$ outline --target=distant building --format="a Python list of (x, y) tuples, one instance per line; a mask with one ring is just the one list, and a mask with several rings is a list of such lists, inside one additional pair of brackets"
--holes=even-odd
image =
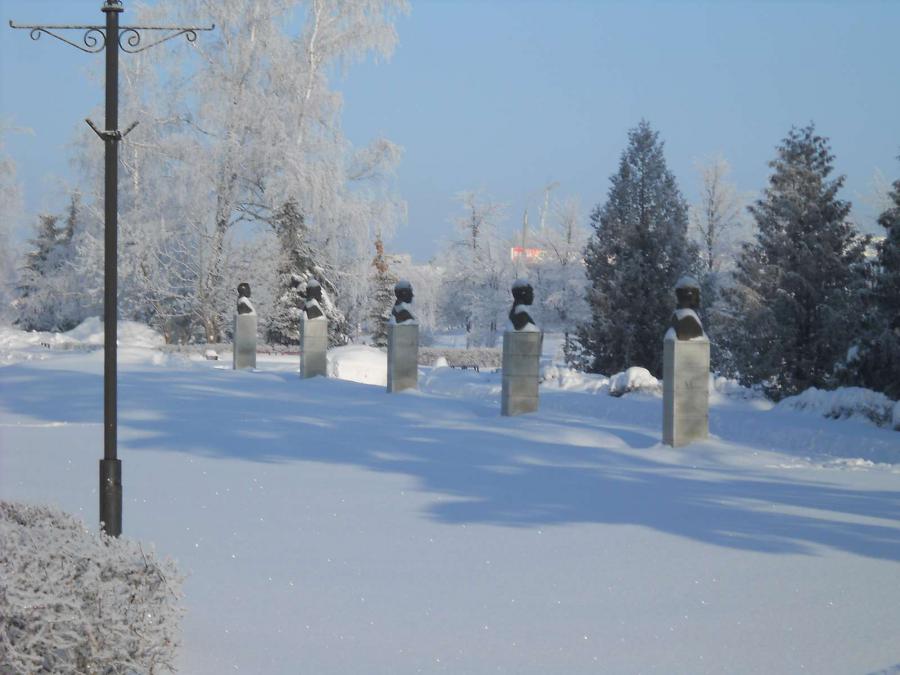
[(510, 260), (515, 261), (524, 257), (525, 261), (529, 262), (542, 260), (545, 254), (544, 250), (539, 248), (518, 246), (514, 246), (510, 248)]

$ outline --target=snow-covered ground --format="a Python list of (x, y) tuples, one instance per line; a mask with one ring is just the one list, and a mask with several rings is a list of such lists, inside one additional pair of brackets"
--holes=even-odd
[[(422, 368), (419, 393), (385, 394), (383, 354), (354, 346), (330, 352), (331, 379), (299, 380), (296, 357), (260, 357), (257, 372), (232, 372), (229, 353), (216, 362), (158, 352), (152, 335), (133, 327), (123, 330), (120, 352), (120, 456), (124, 461), (125, 535), (154, 543), (159, 556), (172, 556), (188, 576), (181, 666), (184, 673), (624, 673), (900, 673), (900, 433), (859, 419), (836, 420), (764, 401), (721, 381), (712, 395), (710, 440), (674, 450), (660, 444), (661, 400), (652, 385), (620, 397), (609, 396), (610, 380), (546, 368), (539, 413), (515, 418), (499, 417), (499, 374)], [(84, 349), (92, 335), (48, 340), (7, 330), (0, 337), (0, 410), (0, 498), (54, 503), (96, 525), (98, 461), (102, 454), (102, 351)]]

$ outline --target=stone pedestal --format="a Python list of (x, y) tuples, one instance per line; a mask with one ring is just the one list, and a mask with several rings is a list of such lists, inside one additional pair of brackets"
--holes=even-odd
[(327, 376), (327, 360), (326, 356), (328, 340), (328, 323), (326, 319), (307, 319), (303, 316), (300, 323), (300, 374), (303, 379), (318, 376)]
[(233, 338), (233, 369), (256, 368), (257, 318), (257, 314), (251, 314), (239, 314), (235, 315)]
[(501, 412), (502, 416), (513, 416), (538, 410), (539, 364), (542, 346), (543, 333), (536, 331), (506, 331), (503, 338)]
[(387, 392), (391, 393), (407, 389), (416, 389), (418, 382), (418, 326), (414, 324), (389, 324), (388, 329), (388, 361)]
[(708, 437), (709, 381), (710, 345), (706, 337), (681, 340), (666, 336), (664, 343), (663, 386), (663, 443), (677, 447)]

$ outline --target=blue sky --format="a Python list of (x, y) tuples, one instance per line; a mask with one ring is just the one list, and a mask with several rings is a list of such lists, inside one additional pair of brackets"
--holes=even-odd
[[(739, 190), (756, 194), (765, 186), (769, 159), (791, 126), (816, 121), (818, 131), (831, 139), (838, 172), (848, 175), (843, 196), (858, 204), (857, 216), (863, 226), (871, 226), (872, 212), (858, 197), (868, 192), (876, 168), (893, 181), (900, 172), (900, 62), (896, 40), (900, 24), (900, 2), (859, 0), (840, 2), (703, 2), (473, 1), (414, 1), (411, 14), (398, 21), (400, 44), (390, 63), (356, 65), (345, 79), (334, 83), (345, 95), (344, 131), (358, 145), (383, 134), (406, 149), (395, 186), (409, 206), (409, 220), (399, 228), (390, 248), (424, 260), (434, 253), (440, 240), (451, 235), (456, 192), (477, 188), (510, 205), (508, 228), (518, 227), (525, 207), (534, 223), (545, 183), (558, 181), (557, 195), (580, 195), (585, 212), (605, 198), (610, 174), (615, 171), (629, 129), (646, 117), (666, 142), (666, 158), (688, 200), (697, 196), (696, 160), (717, 153), (729, 160)], [(44, 38), (33, 44), (25, 32), (0, 27), (0, 119), (33, 129), (33, 135), (9, 134), (5, 141), (26, 184), (28, 209), (61, 209), (63, 200), (49, 175), (68, 175), (65, 145), (75, 127), (102, 99), (102, 85), (86, 78), (92, 57)], [(0, 0), (1, 21), (100, 22), (100, 0)]]

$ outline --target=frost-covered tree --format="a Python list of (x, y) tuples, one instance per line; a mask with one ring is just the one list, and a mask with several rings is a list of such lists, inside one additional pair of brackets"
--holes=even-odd
[[(310, 233), (306, 225), (305, 217), (296, 199), (290, 197), (276, 212), (270, 224), (277, 243), (277, 250), (273, 256), (265, 254), (272, 252), (264, 244), (258, 247), (256, 254), (250, 256), (254, 268), (270, 268), (272, 257), (277, 260), (272, 287), (272, 305), (266, 323), (266, 340), (273, 344), (294, 345), (299, 344), (300, 322), (307, 284), (311, 280), (317, 281), (323, 290), (321, 307), (328, 321), (330, 347), (346, 344), (350, 339), (351, 329), (343, 313), (335, 304), (336, 287), (326, 265), (322, 263), (310, 242)], [(265, 312), (266, 304), (260, 303), (258, 311)]]
[(674, 306), (674, 287), (679, 277), (697, 268), (697, 249), (688, 239), (688, 207), (665, 163), (662, 141), (645, 120), (629, 132), (629, 144), (621, 157), (618, 172), (612, 176), (607, 201), (591, 213), (593, 232), (585, 251), (586, 272), (591, 286), (587, 294), (592, 319), (579, 328), (579, 339), (590, 370), (611, 373), (633, 366), (643, 366), (659, 377), (662, 370), (662, 340)]
[(396, 260), (392, 268), (399, 278), (408, 280), (412, 284), (414, 293), (414, 312), (419, 325), (419, 334), (420, 344), (430, 344), (434, 333), (439, 328), (444, 328), (453, 323), (442, 316), (440, 303), (444, 285), (444, 278), (445, 270), (433, 261), (425, 264), (415, 264), (408, 260)]
[[(81, 244), (89, 227), (90, 217), (83, 206), (81, 193), (77, 189), (71, 193), (62, 228), (60, 243), (60, 263), (57, 273), (57, 288), (64, 302), (57, 323), (63, 329), (72, 328), (91, 316), (99, 316), (102, 312), (102, 303), (99, 294), (92, 294), (89, 290), (87, 280), (82, 272), (83, 267), (79, 259)], [(99, 276), (99, 268), (91, 276)]]
[[(349, 144), (341, 128), (342, 99), (329, 80), (358, 61), (389, 56), (397, 40), (393, 18), (408, 8), (405, 0), (274, 0), (265, 3), (248, 0), (162, 0), (137, 12), (134, 22), (183, 23), (214, 22), (218, 29), (199, 38), (191, 48), (180, 45), (145, 51), (122, 60), (122, 118), (142, 122), (121, 144), (123, 171), (120, 186), (120, 313), (127, 318), (141, 318), (141, 307), (160, 328), (176, 325), (176, 333), (208, 341), (220, 341), (231, 323), (234, 290), (230, 283), (235, 252), (262, 249), (244, 246), (249, 240), (265, 240), (280, 209), (292, 198), (301, 205), (310, 247), (316, 252), (314, 275), (320, 278), (337, 316), (365, 307), (373, 222), (389, 230), (402, 216), (405, 208), (391, 193), (388, 179), (401, 154), (398, 147), (384, 138), (358, 149)], [(95, 138), (83, 153), (93, 209), (102, 202), (99, 150)], [(102, 253), (102, 234), (84, 242), (85, 253)], [(348, 334), (344, 317), (331, 323), (335, 336)]]
[(703, 274), (717, 274), (724, 268), (731, 267), (732, 260), (737, 254), (737, 241), (743, 228), (744, 200), (738, 192), (735, 185), (728, 180), (731, 168), (723, 157), (712, 157), (697, 166), (701, 182), (700, 200), (690, 210), (690, 224), (692, 233), (698, 241)]
[(17, 256), (13, 242), (13, 234), (21, 223), (23, 211), (22, 188), (17, 176), (17, 169), (14, 160), (6, 154), (3, 144), (5, 129), (0, 126), (0, 322), (12, 321), (14, 317), (13, 302), (15, 298)]
[(727, 330), (728, 311), (722, 300), (722, 289), (733, 284), (733, 270), (743, 241), (749, 238), (749, 229), (744, 196), (738, 193), (736, 186), (728, 180), (730, 166), (724, 158), (716, 156), (697, 164), (701, 185), (699, 201), (690, 208), (690, 227), (691, 233), (699, 248), (701, 264), (699, 277), (702, 291), (702, 305), (701, 312), (706, 333), (714, 337), (711, 344), (711, 366), (716, 371), (734, 371), (733, 358), (727, 347), (727, 341), (717, 338), (721, 333)]
[(543, 257), (525, 273), (534, 284), (536, 301), (539, 305), (542, 328), (561, 330), (564, 335), (563, 352), (567, 360), (573, 348), (572, 340), (579, 324), (587, 320), (589, 316), (588, 307), (585, 298), (587, 287), (583, 254), (588, 238), (588, 230), (582, 223), (583, 215), (579, 201), (574, 197), (552, 204), (553, 221), (549, 227), (541, 228), (535, 236), (535, 242), (544, 252)]
[[(392, 16), (406, 7), (402, 0), (347, 0), (340, 2), (282, 0), (268, 3), (226, 0), (214, 4), (194, 1), (180, 4), (185, 12), (208, 14), (221, 29), (209, 41), (198, 41), (204, 65), (192, 82), (200, 102), (191, 124), (204, 132), (194, 137), (201, 151), (192, 156), (212, 159), (199, 167), (215, 196), (207, 268), (200, 281), (200, 297), (214, 299), (222, 274), (221, 263), (228, 231), (239, 222), (263, 220), (292, 195), (303, 205), (304, 218), (335, 296), (348, 272), (365, 273), (370, 249), (369, 227), (372, 222), (393, 222), (392, 204), (375, 191), (352, 190), (351, 182), (375, 182), (400, 157), (395, 145), (381, 140), (360, 152), (353, 152), (340, 130), (341, 97), (329, 88), (328, 75), (336, 67), (364, 59), (370, 54), (388, 56), (396, 42)], [(306, 18), (299, 31), (290, 31), (290, 16), (299, 7)], [(206, 329), (211, 335), (216, 332), (214, 306)]]
[(62, 223), (60, 215), (39, 215), (35, 237), (29, 241), (30, 249), (26, 256), (19, 276), (18, 295), (15, 305), (17, 312), (17, 322), (28, 330), (69, 330), (82, 322), (93, 308), (83, 292), (84, 280), (78, 275), (76, 242), (80, 232), (80, 195), (76, 192), (70, 196), (70, 202)]
[(371, 286), (371, 295), (369, 321), (373, 345), (380, 348), (386, 348), (388, 340), (388, 325), (390, 321), (392, 307), (395, 300), (394, 287), (398, 279), (392, 272), (384, 253), (384, 247), (380, 235), (377, 235), (374, 244), (376, 253), (372, 263)]
[(508, 254), (509, 244), (498, 236), (497, 227), (505, 212), (505, 206), (473, 191), (466, 191), (457, 195), (464, 212), (455, 221), (461, 238), (452, 243), (444, 253), (442, 265), (445, 269), (442, 303), (445, 315), (452, 321), (458, 321), (464, 324), (467, 336), (467, 347), (495, 347), (499, 332), (505, 324), (504, 314), (510, 301), (509, 288), (515, 274)]
[(878, 245), (878, 256), (874, 266), (873, 277), (867, 299), (863, 333), (851, 349), (847, 359), (848, 381), (884, 392), (895, 400), (900, 399), (900, 180), (895, 180), (889, 195), (891, 202), (880, 215), (878, 222), (886, 230), (885, 237)]
[(273, 218), (272, 225), (279, 244), (279, 260), (277, 266), (277, 282), (275, 306), (266, 321), (266, 341), (272, 344), (295, 345), (299, 343), (299, 333), (300, 309), (303, 300), (300, 288), (303, 281), (316, 267), (313, 252), (309, 243), (309, 236), (304, 217), (295, 199), (291, 198), (282, 205)]
[(38, 219), (35, 235), (28, 243), (29, 249), (20, 272), (15, 305), (17, 316), (16, 322), (26, 330), (60, 330), (59, 319), (63, 312), (65, 301), (61, 293), (60, 283), (62, 266), (65, 260), (64, 251), (64, 230), (58, 223), (60, 217), (43, 213)]
[(777, 157), (769, 164), (773, 170), (764, 193), (749, 209), (757, 225), (755, 241), (745, 244), (736, 271), (736, 286), (725, 293), (735, 322), (726, 336), (741, 379), (747, 383), (763, 383), (769, 393), (776, 398), (796, 393), (810, 386), (826, 386), (833, 383), (835, 367), (844, 357), (851, 340), (860, 327), (861, 312), (854, 305), (861, 289), (865, 242), (847, 218), (851, 204), (837, 197), (844, 180), (842, 176), (830, 180), (834, 159), (827, 139), (817, 134), (813, 124), (792, 130), (777, 148)]

